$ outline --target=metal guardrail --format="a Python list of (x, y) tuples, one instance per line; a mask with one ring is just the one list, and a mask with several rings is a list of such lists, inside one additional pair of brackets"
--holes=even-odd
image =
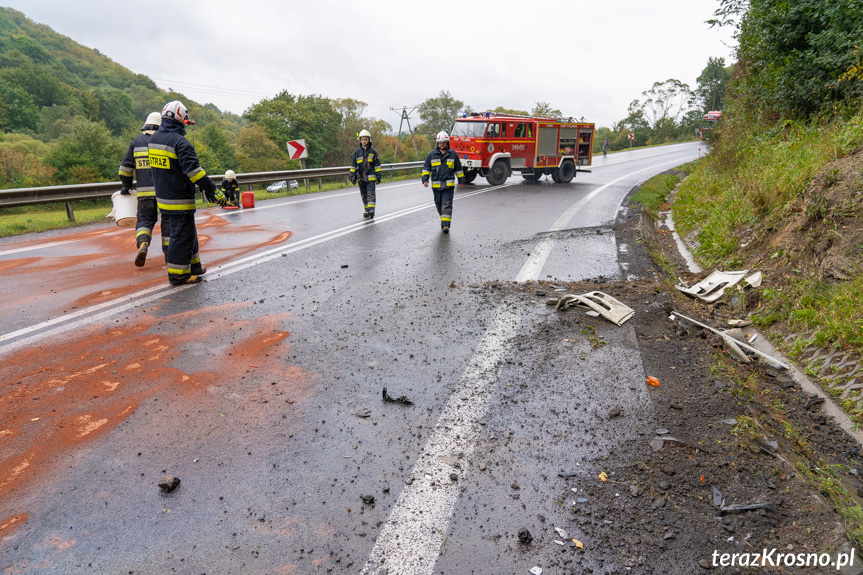
[[(108, 198), (122, 187), (121, 181), (110, 182), (11, 189), (0, 190), (0, 207), (6, 207), (52, 203), (65, 203), (70, 221), (75, 221), (71, 201), (104, 198)], [(324, 178), (344, 177), (347, 185), (350, 167), (335, 167), (236, 174), (238, 184), (250, 186), (254, 184), (294, 179), (306, 181), (306, 188), (308, 189), (308, 180), (317, 179), (320, 190)], [(422, 168), (423, 161), (382, 164), (382, 171), (389, 172)], [(208, 174), (218, 185), (225, 174)]]

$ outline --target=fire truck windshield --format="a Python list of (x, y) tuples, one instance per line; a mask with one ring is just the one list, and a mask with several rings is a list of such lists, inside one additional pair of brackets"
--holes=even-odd
[(466, 121), (456, 121), (454, 126), (450, 135), (453, 136), (473, 138), (481, 138), (485, 133), (487, 125), (487, 122)]

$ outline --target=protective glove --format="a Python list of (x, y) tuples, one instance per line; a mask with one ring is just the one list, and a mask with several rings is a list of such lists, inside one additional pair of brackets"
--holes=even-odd
[(357, 179), (355, 176), (351, 176), (350, 179), (351, 184), (354, 185), (357, 183)]
[(214, 203), (216, 203), (222, 207), (224, 207), (228, 202), (227, 198), (222, 190), (216, 189), (213, 193)]
[(130, 195), (130, 188), (123, 186), (120, 191), (121, 195)]

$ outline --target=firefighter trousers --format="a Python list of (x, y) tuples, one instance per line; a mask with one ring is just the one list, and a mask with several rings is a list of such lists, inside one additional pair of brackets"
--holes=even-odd
[(441, 227), (451, 227), (452, 213), (452, 207), (455, 189), (456, 188), (434, 188), (433, 190), (435, 206), (440, 215), (441, 223)]
[(188, 211), (170, 213), (162, 210), (162, 226), (168, 228), (170, 235), (166, 256), (169, 282), (175, 285), (186, 283), (192, 275), (201, 275), (203, 269), (198, 252), (199, 247), (195, 222), (195, 212)]
[[(139, 197), (137, 201), (136, 243), (136, 247), (140, 248), (142, 243), (145, 242), (152, 246), (152, 232), (158, 218), (158, 210), (155, 197)], [(167, 230), (164, 217), (161, 225), (162, 245), (162, 250), (166, 255), (170, 234)]]
[(375, 211), (376, 193), (376, 182), (365, 182), (361, 180), (358, 183), (365, 211), (373, 215)]

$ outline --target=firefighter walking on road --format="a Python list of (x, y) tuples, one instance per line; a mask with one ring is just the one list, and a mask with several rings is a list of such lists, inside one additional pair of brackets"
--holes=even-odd
[(461, 162), (456, 152), (449, 147), (449, 137), (446, 131), (441, 131), (436, 136), (437, 146), (426, 157), (422, 173), (422, 183), (427, 188), (431, 182), (435, 205), (440, 216), (442, 233), (449, 233), (452, 221), (452, 207), (455, 190), (456, 178), (460, 189), (464, 187), (464, 176)]
[[(131, 142), (121, 162), (119, 169), (119, 175), (122, 185), (121, 194), (129, 196), (133, 183), (133, 179), (137, 180), (137, 205), (136, 244), (137, 252), (134, 262), (137, 267), (144, 267), (149, 246), (152, 240), (153, 229), (158, 219), (158, 212), (155, 195), (155, 190), (148, 160), (148, 143), (151, 136), (159, 127), (161, 120), (160, 112), (153, 112), (148, 115), (139, 135)], [(162, 251), (166, 254), (169, 235), (163, 220), (162, 229)]]
[(376, 200), (376, 184), (380, 179), (382, 172), (378, 155), (371, 142), (371, 133), (364, 128), (359, 134), (360, 146), (354, 151), (350, 169), (350, 175), (351, 183), (358, 183), (364, 207), (363, 217), (373, 219), (375, 214)]
[(195, 124), (189, 118), (186, 107), (179, 100), (167, 103), (162, 111), (161, 126), (151, 137), (149, 143), (149, 162), (152, 174), (158, 208), (161, 212), (163, 225), (166, 221), (170, 236), (167, 254), (168, 279), (172, 285), (182, 285), (188, 283), (199, 283), (207, 269), (201, 265), (195, 221), (195, 183), (199, 186), (209, 201), (224, 206), (228, 200), (202, 169), (194, 147), (185, 137), (185, 124)]

